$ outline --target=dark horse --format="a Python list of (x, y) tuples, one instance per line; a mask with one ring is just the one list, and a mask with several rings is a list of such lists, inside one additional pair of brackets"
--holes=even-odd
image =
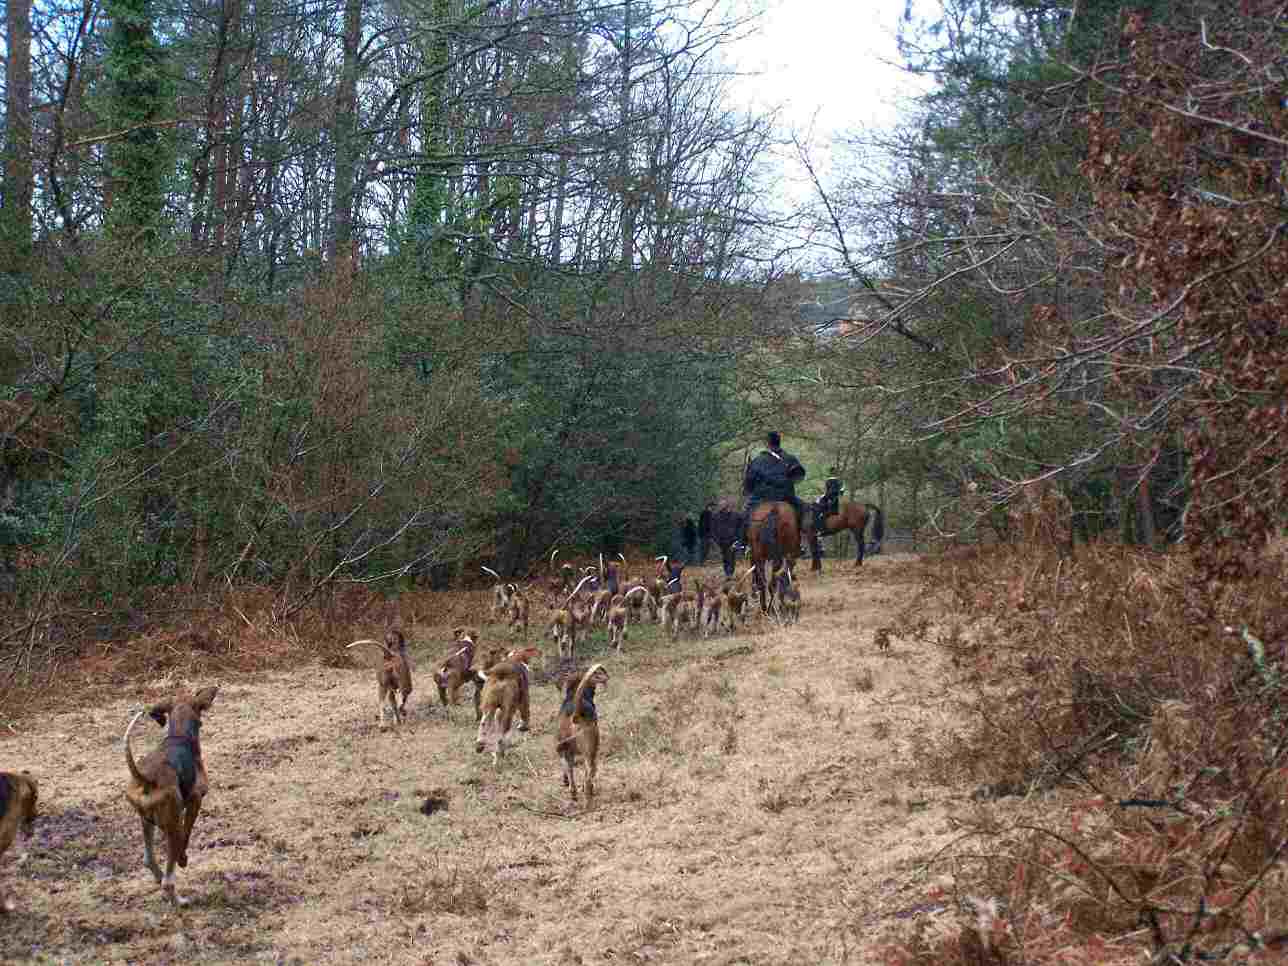
[(820, 537), (849, 530), (857, 546), (855, 566), (861, 566), (865, 555), (864, 533), (869, 517), (873, 518), (873, 553), (879, 552), (884, 535), (884, 517), (881, 508), (873, 504), (857, 503), (849, 500), (843, 501), (826, 496), (807, 508), (804, 525), (805, 535), (811, 551), (811, 571), (822, 571)]
[[(785, 568), (790, 574), (800, 551), (800, 535), (797, 525), (795, 508), (788, 502), (762, 502), (751, 509), (747, 529), (747, 534), (754, 577), (754, 587), (759, 591), (762, 613), (768, 613), (779, 583), (779, 573)], [(766, 574), (766, 563), (773, 563), (772, 573)]]
[(720, 547), (723, 569), (726, 577), (733, 577), (735, 569), (735, 556), (734, 545), (737, 541), (741, 519), (741, 515), (727, 506), (723, 506), (712, 515), (710, 532), (713, 540)]

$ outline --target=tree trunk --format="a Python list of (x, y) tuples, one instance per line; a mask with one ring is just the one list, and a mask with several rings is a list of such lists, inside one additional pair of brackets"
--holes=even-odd
[[(222, 0), (210, 85), (206, 101), (205, 146), (194, 161), (191, 238), (194, 248), (205, 246), (212, 220), (215, 224), (216, 247), (222, 247), (222, 225), (221, 221), (223, 182), (222, 172), (226, 163), (226, 136), (228, 101), (227, 83), (231, 41), (240, 17), (240, 0)], [(214, 160), (214, 196), (210, 205), (213, 217), (208, 212), (206, 197), (210, 189), (212, 156)]]
[(7, 0), (6, 27), (7, 126), (4, 165), (2, 227), (4, 246), (12, 262), (25, 260), (31, 249), (33, 181), (31, 98), (31, 0)]
[(360, 66), (359, 61), (362, 21), (362, 0), (344, 0), (343, 57), (340, 81), (337, 89), (333, 130), (336, 155), (333, 186), (330, 241), (327, 254), (333, 260), (352, 257), (353, 225), (358, 158), (357, 84)]
[(1156, 527), (1149, 478), (1147, 473), (1140, 480), (1136, 490), (1136, 508), (1138, 524), (1138, 537), (1141, 544), (1152, 549), (1156, 546)]
[(421, 163), (415, 177), (406, 217), (406, 235), (423, 259), (433, 254), (431, 240), (437, 238), (445, 207), (446, 187), (450, 166), (445, 160), (450, 153), (446, 123), (451, 48), (449, 38), (450, 0), (431, 0), (432, 37), (425, 54), (425, 80), (420, 97), (420, 113)]
[(624, 271), (632, 268), (634, 257), (634, 243), (636, 212), (636, 199), (631, 185), (630, 148), (631, 126), (628, 122), (631, 110), (632, 64), (632, 0), (625, 0), (623, 39), (621, 51), (621, 74), (619, 95), (619, 111), (618, 186), (621, 198), (621, 266)]
[[(562, 94), (564, 102), (559, 121), (560, 143), (557, 166), (554, 208), (551, 221), (549, 255), (550, 264), (556, 268), (560, 266), (563, 258), (562, 240), (569, 175), (571, 152), (568, 146), (572, 136), (572, 116), (576, 98), (577, 56), (576, 35), (570, 30), (564, 42), (561, 69), (561, 83), (564, 87)], [(565, 11), (570, 6), (565, 2)]]
[(110, 121), (121, 134), (110, 144), (108, 186), (113, 198), (106, 211), (108, 231), (132, 246), (157, 240), (165, 208), (165, 178), (173, 160), (169, 137), (162, 128), (173, 109), (166, 52), (158, 40), (154, 27), (157, 15), (150, 0), (108, 0), (103, 9), (111, 24), (106, 38), (104, 64), (110, 108)]

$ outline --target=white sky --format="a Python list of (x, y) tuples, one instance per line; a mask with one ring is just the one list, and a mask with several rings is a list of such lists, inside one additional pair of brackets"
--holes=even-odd
[[(865, 128), (890, 128), (900, 117), (900, 103), (928, 88), (928, 82), (899, 70), (896, 33), (906, 0), (759, 0), (765, 14), (758, 19), (759, 29), (723, 50), (726, 58), (741, 75), (734, 80), (734, 88), (748, 108), (759, 111), (781, 108), (779, 118), (784, 134), (793, 133), (808, 144), (815, 168), (825, 185), (833, 181), (832, 139), (839, 135), (856, 134)], [(788, 208), (812, 198), (813, 190), (789, 147), (779, 153), (774, 192)], [(926, 0), (917, 0), (915, 7), (926, 7)], [(848, 166), (852, 159), (836, 161)]]
[(745, 90), (748, 101), (762, 107), (785, 106), (787, 119), (803, 130), (814, 121), (814, 136), (825, 138), (834, 133), (850, 131), (862, 125), (889, 125), (897, 116), (895, 100), (916, 92), (917, 87), (910, 77), (897, 69), (896, 30), (905, 5), (904, 0), (764, 0), (766, 11), (759, 31), (734, 45), (727, 53), (740, 69), (760, 76), (740, 78), (737, 85)]

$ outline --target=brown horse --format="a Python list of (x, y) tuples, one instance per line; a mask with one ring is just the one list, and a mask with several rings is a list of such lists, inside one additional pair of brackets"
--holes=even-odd
[[(847, 500), (836, 505), (836, 512), (818, 512), (824, 500), (806, 508), (804, 532), (812, 556), (811, 571), (822, 571), (820, 537), (849, 530), (857, 546), (855, 566), (862, 566), (865, 554), (864, 534), (869, 518), (874, 519), (872, 532), (874, 552), (878, 551), (884, 536), (884, 522), (883, 511), (877, 505), (858, 503)], [(822, 518), (822, 530), (818, 530), (818, 516)]]
[[(762, 613), (768, 613), (778, 586), (779, 574), (784, 568), (790, 573), (800, 552), (800, 538), (794, 506), (786, 502), (761, 502), (751, 510), (747, 526), (747, 536), (754, 577), (754, 587), (759, 591)], [(766, 563), (773, 563), (772, 573), (766, 574)]]

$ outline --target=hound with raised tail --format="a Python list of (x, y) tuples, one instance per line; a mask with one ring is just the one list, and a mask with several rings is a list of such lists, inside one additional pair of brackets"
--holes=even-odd
[(511, 741), (513, 720), (517, 713), (519, 720), (518, 731), (527, 732), (530, 722), (530, 682), (531, 674), (528, 662), (540, 656), (538, 648), (528, 647), (511, 651), (504, 661), (494, 663), (478, 674), (484, 681), (475, 752), (484, 752), (490, 744), (494, 766), (498, 765), (505, 744)]
[(627, 587), (623, 595), (634, 620), (638, 623), (643, 623), (646, 610), (649, 619), (656, 623), (659, 618), (659, 609), (657, 601), (650, 587), (640, 582)]
[(506, 614), (510, 611), (511, 598), (515, 585), (504, 581), (502, 577), (494, 570), (486, 566), (481, 566), (481, 571), (493, 577), (496, 582), (493, 588), (493, 601), (491, 612), (493, 618)]
[(474, 668), (474, 659), (478, 649), (479, 635), (477, 630), (458, 626), (453, 632), (454, 641), (452, 649), (435, 674), (435, 681), (442, 706), (450, 718), (452, 708), (459, 702), (459, 689), (467, 683), (473, 683), (475, 720), (480, 718), (480, 699), (483, 683)]
[(658, 563), (657, 572), (657, 578), (662, 584), (661, 595), (679, 592), (682, 588), (682, 579), (686, 564), (682, 562), (671, 562), (667, 554), (656, 558)]
[(572, 565), (566, 562), (561, 565), (557, 571), (555, 567), (555, 560), (560, 549), (556, 548), (552, 551), (549, 561), (549, 573), (546, 579), (546, 591), (549, 595), (558, 596), (567, 593), (576, 581), (576, 571)]
[[(191, 833), (209, 786), (200, 739), (202, 715), (211, 705), (218, 691), (218, 687), (209, 687), (192, 694), (182, 692), (170, 701), (159, 703), (136, 714), (125, 731), (125, 759), (131, 779), (124, 794), (140, 816), (145, 850), (145, 863), (172, 904), (184, 905), (185, 901), (176, 896), (174, 867), (187, 867)], [(157, 748), (138, 763), (133, 756), (130, 737), (133, 727), (145, 713), (168, 730), (165, 737)], [(158, 826), (166, 837), (167, 867), (163, 877), (155, 857), (153, 839)]]
[(585, 608), (573, 605), (581, 589), (592, 577), (588, 575), (581, 580), (563, 603), (551, 616), (548, 634), (556, 642), (559, 652), (560, 658), (573, 659), (575, 655), (576, 634), (579, 626), (585, 623), (589, 614)]
[(509, 627), (512, 633), (521, 631), (525, 639), (528, 632), (530, 609), (530, 605), (527, 595), (514, 583), (507, 585), (510, 593), (509, 608)]
[(685, 566), (683, 562), (672, 563), (667, 555), (656, 557), (657, 565), (657, 575), (651, 587), (651, 593), (660, 609), (664, 597), (679, 593), (683, 588), (683, 574)]
[(568, 787), (573, 801), (578, 799), (575, 768), (579, 757), (587, 769), (584, 787), (586, 799), (591, 800), (595, 795), (594, 783), (597, 772), (597, 755), (599, 743), (597, 712), (594, 701), (596, 687), (607, 683), (608, 675), (602, 664), (593, 664), (583, 675), (573, 670), (562, 678), (563, 700), (559, 714), (556, 750), (561, 759), (562, 783)]
[(631, 599), (637, 595), (643, 600), (649, 599), (646, 587), (637, 586), (613, 598), (606, 620), (609, 631), (609, 647), (616, 646), (617, 652), (621, 653), (625, 639), (629, 622)]
[[(37, 780), (28, 773), (0, 772), (0, 856), (18, 839), (22, 846), (30, 839), (37, 814), (38, 790)], [(16, 908), (16, 900), (0, 891), (0, 913), (13, 912)], [(20, 855), (19, 864), (24, 859)]]
[[(407, 651), (405, 638), (399, 630), (391, 629), (386, 634), (384, 642), (373, 639), (361, 639), (348, 644), (346, 649), (361, 645), (372, 645), (379, 648), (383, 653), (382, 663), (376, 670), (378, 705), (378, 726), (383, 728), (386, 703), (392, 711), (396, 725), (401, 724), (408, 698), (413, 689), (411, 672), (412, 668), (410, 656)], [(401, 693), (401, 705), (397, 700), (397, 693)]]

